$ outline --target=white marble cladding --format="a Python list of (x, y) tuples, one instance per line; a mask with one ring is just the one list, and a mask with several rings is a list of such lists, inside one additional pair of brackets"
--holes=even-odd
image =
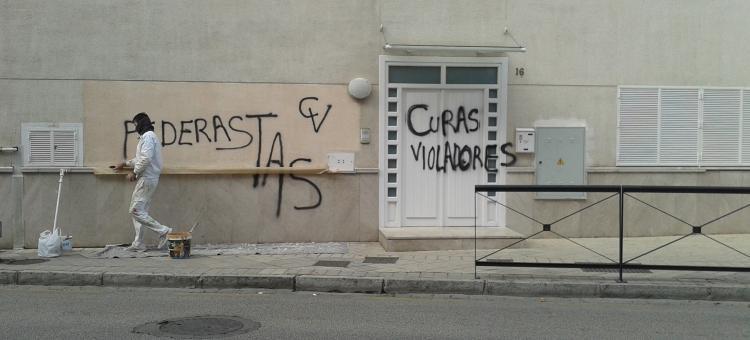
[[(262, 175), (258, 187), (253, 188), (253, 177), (245, 175), (177, 176), (162, 176), (151, 209), (151, 215), (161, 222), (180, 230), (187, 230), (197, 218), (201, 224), (194, 232), (193, 239), (198, 243), (322, 242), (329, 241), (378, 241), (377, 212), (372, 209), (377, 201), (377, 191), (359, 189), (363, 187), (376, 188), (377, 176), (373, 174), (362, 175), (308, 176), (321, 190), (322, 204), (314, 209), (300, 210), (294, 208), (314, 204), (317, 199), (316, 191), (307, 183), (284, 176), (280, 209), (276, 216), (279, 191), (279, 176), (268, 176), (264, 187)], [(69, 174), (64, 179), (58, 222), (64, 233), (73, 234), (75, 247), (93, 247), (132, 241), (133, 229), (128, 208), (133, 185), (119, 176), (96, 176), (89, 174)], [(24, 179), (23, 218), (25, 227), (25, 247), (35, 248), (39, 232), (52, 226), (58, 176), (54, 174), (25, 174)], [(155, 236), (147, 233), (149, 242), (155, 242)], [(0, 207), (0, 216), (8, 215), (4, 209)], [(8, 247), (3, 237), (3, 247)], [(0, 190), (6, 190), (4, 184)]]
[[(373, 174), (359, 175), (311, 176), (323, 194), (323, 203), (316, 209), (298, 210), (293, 207), (315, 202), (316, 194), (308, 185), (285, 176), (280, 213), (276, 217), (278, 177), (269, 175), (265, 185), (254, 188), (252, 176), (163, 176), (152, 209), (153, 216), (164, 223), (182, 229), (188, 228), (198, 218), (202, 224), (195, 230), (194, 237), (197, 243), (367, 241), (378, 240), (377, 217), (377, 176)], [(88, 247), (130, 242), (133, 234), (131, 221), (127, 211), (133, 184), (119, 177), (87, 174), (68, 174), (64, 182), (58, 223), (62, 230), (74, 236), (75, 246)], [(750, 199), (746, 195), (635, 194), (638, 198), (693, 224), (700, 224), (745, 205)], [(52, 225), (58, 175), (49, 173), (24, 174), (23, 216), (25, 247), (35, 248), (38, 233)], [(589, 173), (589, 184), (609, 184), (613, 183), (655, 185), (741, 185), (750, 181), (750, 173), (739, 171), (709, 172), (703, 173)], [(593, 237), (616, 236), (618, 231), (617, 201), (615, 197), (555, 224), (553, 230), (570, 237)], [(690, 233), (689, 226), (628, 197), (625, 204), (625, 230), (627, 236), (649, 236), (678, 235)], [(585, 201), (572, 200), (556, 201), (534, 199), (533, 194), (509, 193), (508, 205), (542, 222), (551, 222), (604, 198), (607, 194), (591, 193)], [(750, 211), (744, 210), (707, 226), (704, 230), (707, 234), (747, 233)], [(3, 236), (0, 240), (0, 248), (12, 248), (14, 205), (12, 200), (3, 200), (11, 204), (0, 204), (0, 218), (3, 222)], [(539, 225), (515, 214), (508, 213), (508, 227), (526, 236), (539, 230)], [(12, 197), (12, 176), (3, 173), (0, 177), (0, 197)], [(510, 184), (531, 184), (532, 174), (513, 173), (508, 175)], [(155, 242), (154, 235), (149, 235), (149, 242)]]
[(11, 175), (6, 173), (0, 173), (0, 221), (2, 224), (2, 237), (0, 237), (0, 249), (12, 248), (14, 234), (13, 230), (14, 222), (14, 218), (16, 211), (16, 201), (13, 199), (14, 195), (12, 181), (13, 179)]

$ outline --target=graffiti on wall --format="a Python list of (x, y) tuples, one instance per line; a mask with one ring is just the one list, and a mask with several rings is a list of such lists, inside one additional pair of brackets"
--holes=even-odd
[[(417, 143), (408, 145), (416, 163), (421, 164), (422, 169), (440, 172), (455, 171), (471, 171), (484, 168), (489, 172), (497, 172), (496, 162), (499, 157), (497, 151), (499, 147), (495, 144), (488, 144), (483, 148), (479, 145), (457, 143), (446, 140), (443, 144), (433, 145), (427, 145), (421, 141)], [(427, 124), (419, 126), (413, 118), (419, 114), (425, 114), (430, 107), (426, 104), (414, 104), (407, 109), (406, 118), (407, 128), (411, 134), (420, 137), (437, 134), (447, 137), (452, 134), (480, 134), (481, 123), (479, 117), (479, 109), (473, 108), (468, 110), (461, 105), (454, 111), (450, 109), (443, 110), (440, 114), (430, 116), (425, 120)], [(516, 157), (507, 149), (513, 145), (505, 142), (499, 149), (501, 153), (510, 158), (509, 162), (502, 162), (500, 166), (509, 166), (515, 163)]]
[(318, 110), (314, 111), (313, 108), (314, 104), (320, 99), (316, 97), (303, 97), (299, 102), (299, 113), (304, 117), (310, 119), (315, 133), (319, 132), (333, 105), (329, 104), (325, 105), (326, 108), (324, 113), (322, 113), (322, 117), (318, 118), (321, 114)]
[[(284, 142), (284, 135), (279, 131), (271, 131), (272, 138), (269, 146), (264, 147), (264, 122), (270, 122), (278, 118), (279, 114), (270, 112), (261, 114), (255, 114), (233, 115), (226, 117), (215, 115), (177, 121), (164, 120), (153, 122), (157, 134), (161, 138), (163, 148), (188, 147), (204, 144), (212, 144), (217, 152), (228, 150), (248, 149), (256, 155), (254, 167), (293, 167), (299, 163), (312, 163), (312, 158), (302, 156), (285, 163)], [(313, 111), (313, 107), (304, 103), (310, 100), (319, 101), (318, 97), (304, 97), (299, 102), (300, 114), (312, 121), (314, 132), (318, 133), (333, 106), (329, 104), (325, 105), (325, 111), (320, 119), (315, 119), (321, 114)], [(305, 210), (318, 208), (322, 204), (323, 196), (319, 187), (313, 180), (301, 176), (290, 174), (292, 180), (305, 183), (313, 189), (317, 198), (312, 202), (302, 205), (293, 205), (294, 210)], [(137, 136), (135, 125), (131, 120), (125, 120), (123, 123), (124, 131), (123, 149), (123, 159), (131, 158), (128, 152), (129, 139)], [(276, 217), (280, 216), (286, 174), (278, 174), (276, 209)], [(253, 188), (266, 185), (268, 174), (255, 174), (253, 178)], [(308, 114), (303, 111), (304, 106)]]

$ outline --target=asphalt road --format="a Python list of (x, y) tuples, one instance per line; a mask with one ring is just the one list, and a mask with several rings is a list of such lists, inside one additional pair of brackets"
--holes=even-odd
[[(139, 326), (168, 319), (206, 315), (233, 316), (259, 322), (260, 328), (225, 339), (501, 339), (539, 338), (558, 339), (706, 338), (717, 339), (750, 339), (750, 303), (694, 301), (537, 298), (473, 296), (403, 295), (395, 296), (252, 290), (124, 289), (90, 287), (0, 286), (0, 339), (146, 339), (155, 337), (132, 332)], [(158, 329), (160, 325), (152, 323), (151, 328)]]

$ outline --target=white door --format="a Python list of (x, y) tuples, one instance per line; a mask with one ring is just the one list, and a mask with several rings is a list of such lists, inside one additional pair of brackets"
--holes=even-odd
[(402, 186), (402, 226), (474, 226), (474, 185), (482, 183), (486, 174), (484, 134), (485, 110), (485, 92), (481, 89), (402, 89), (401, 118), (402, 149), (400, 161), (403, 181)]

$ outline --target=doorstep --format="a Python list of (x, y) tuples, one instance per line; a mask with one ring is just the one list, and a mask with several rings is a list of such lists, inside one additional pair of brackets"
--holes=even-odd
[(380, 228), (379, 233), (379, 241), (386, 251), (425, 251), (448, 250), (461, 250), (474, 249), (476, 244), (477, 249), (499, 249), (507, 246), (522, 239), (524, 236), (506, 227), (480, 227), (476, 229), (476, 243), (475, 239), (475, 229), (471, 227), (402, 227), (398, 228)]

